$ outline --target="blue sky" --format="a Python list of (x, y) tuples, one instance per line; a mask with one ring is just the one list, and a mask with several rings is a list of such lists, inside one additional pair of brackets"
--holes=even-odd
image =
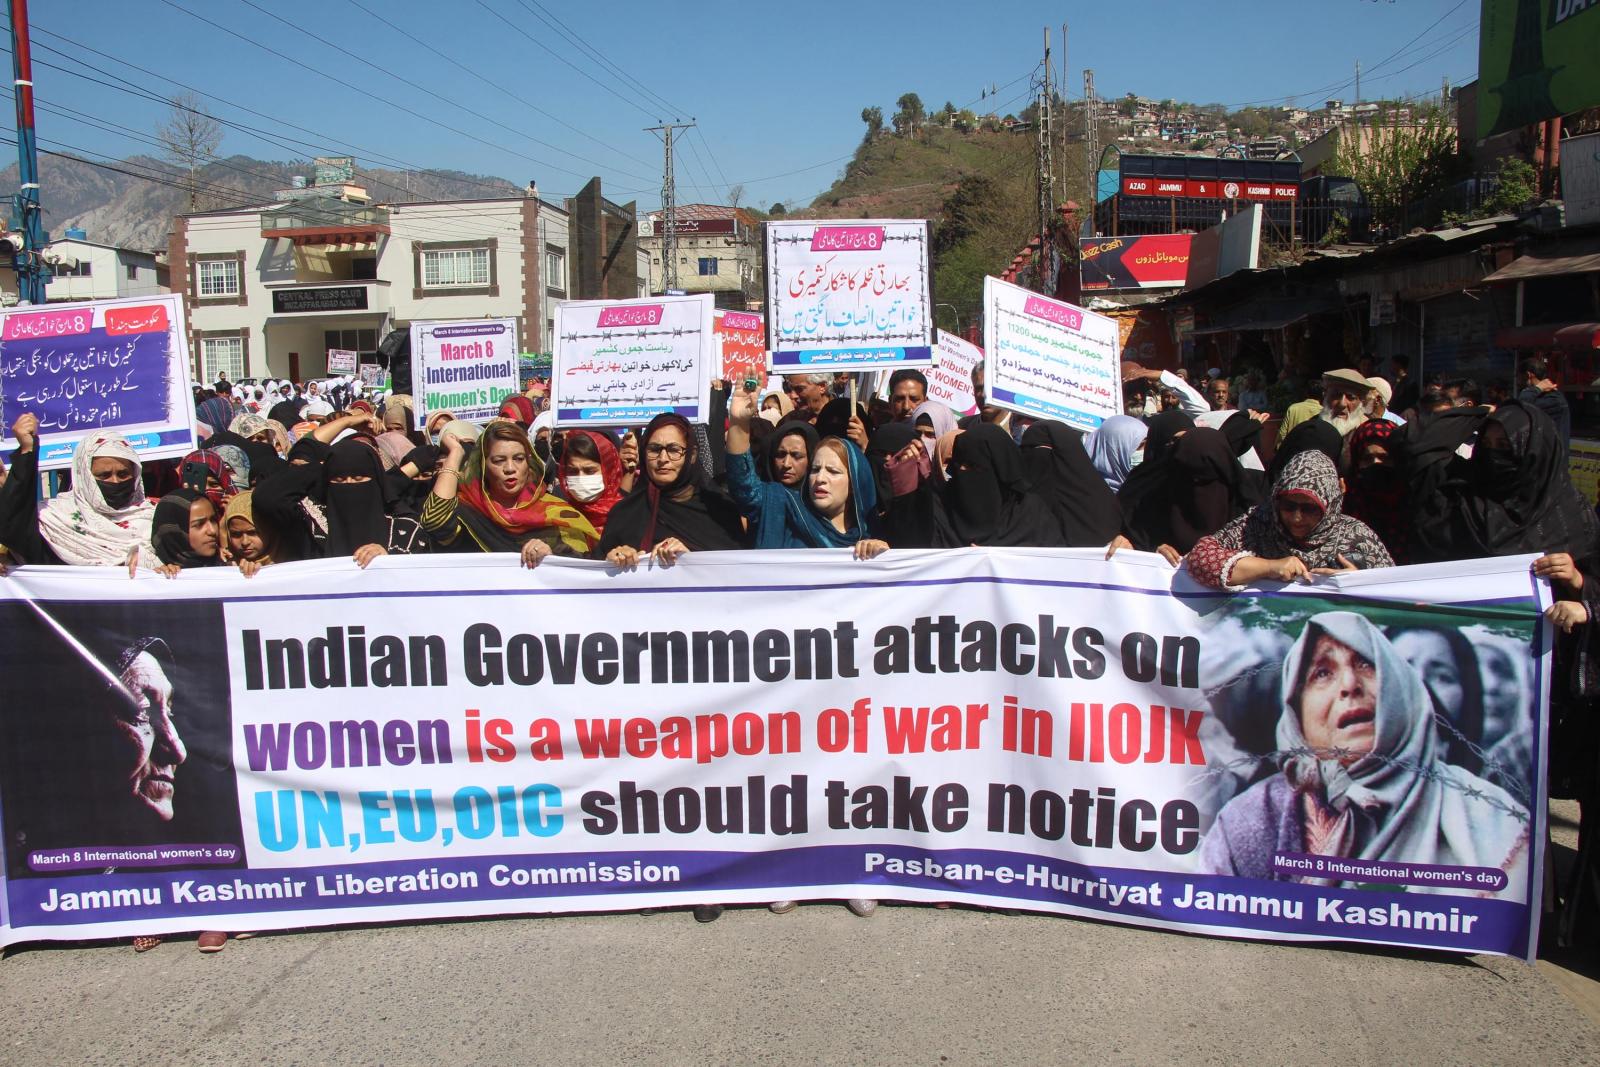
[[(1478, 0), (1307, 0), (1068, 5), (1015, 2), (833, 3), (791, 4), (614, 0), (576, 4), (547, 0), (121, 0), (33, 0), (35, 79), (41, 145), (117, 158), (156, 151), (146, 140), (167, 110), (158, 99), (192, 86), (215, 115), (264, 132), (264, 136), (229, 127), (221, 151), (277, 160), (352, 153), (368, 165), (453, 169), (538, 183), (546, 196), (570, 193), (598, 173), (610, 198), (659, 204), (661, 142), (642, 129), (663, 119), (698, 120), (676, 157), (680, 202), (723, 199), (729, 185), (744, 184), (747, 203), (806, 203), (834, 180), (863, 132), (860, 110), (878, 104), (889, 116), (900, 93), (916, 91), (931, 111), (946, 102), (1003, 112), (1023, 107), (1048, 24), (1059, 78), (1061, 21), (1070, 22), (1068, 90), (1080, 96), (1084, 66), (1094, 68), (1099, 96), (1140, 95), (1232, 104), (1353, 99), (1354, 64), (1363, 62), (1362, 97), (1436, 93), (1445, 76), (1457, 85), (1476, 75)], [(989, 85), (1001, 87), (995, 102), (978, 99)], [(594, 53), (563, 39), (559, 25)]]

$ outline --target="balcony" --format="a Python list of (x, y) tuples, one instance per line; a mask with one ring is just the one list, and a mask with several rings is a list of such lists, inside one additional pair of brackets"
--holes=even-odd
[(380, 236), (391, 234), (389, 208), (355, 203), (327, 197), (317, 197), (294, 201), (261, 213), (261, 236), (266, 239), (286, 239), (297, 245), (337, 245), (348, 251), (373, 247)]

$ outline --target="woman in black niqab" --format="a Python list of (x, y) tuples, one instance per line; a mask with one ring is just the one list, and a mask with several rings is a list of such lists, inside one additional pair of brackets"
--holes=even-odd
[(1033, 423), (1023, 434), (1020, 444), (1024, 470), (1036, 493), (1046, 501), (1061, 527), (1065, 545), (1071, 547), (1106, 546), (1121, 531), (1122, 517), (1116, 497), (1093, 466), (1082, 444), (1082, 434), (1059, 422), (1047, 420)]
[(945, 495), (946, 510), (957, 545), (1059, 547), (1066, 544), (1060, 525), (1047, 503), (1035, 492), (1024, 470), (1021, 453), (1009, 434), (997, 425), (984, 423), (972, 427), (955, 439)]
[(1141, 479), (1130, 478), (1118, 495), (1125, 519), (1125, 532), (1136, 549), (1159, 552), (1166, 546), (1185, 555), (1201, 537), (1214, 532), (1258, 502), (1226, 436), (1218, 429), (1196, 428), (1184, 433), (1165, 460), (1160, 461)]

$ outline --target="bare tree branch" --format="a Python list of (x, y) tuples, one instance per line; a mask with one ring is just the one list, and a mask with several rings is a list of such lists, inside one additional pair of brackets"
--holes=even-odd
[(155, 133), (166, 159), (187, 174), (190, 211), (198, 210), (200, 205), (197, 180), (197, 172), (200, 166), (213, 160), (222, 139), (222, 128), (215, 118), (204, 110), (198, 98), (191, 93), (185, 93), (171, 99), (172, 113), (169, 119), (157, 127)]

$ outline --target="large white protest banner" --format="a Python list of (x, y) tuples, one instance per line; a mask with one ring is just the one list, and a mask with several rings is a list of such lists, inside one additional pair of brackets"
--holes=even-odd
[(988, 276), (984, 288), (987, 403), (1039, 418), (1059, 420), (1078, 429), (1091, 430), (1122, 410), (1118, 328), (1115, 320)]
[(707, 294), (612, 301), (566, 301), (556, 306), (556, 345), (552, 370), (552, 403), (558, 427), (640, 425), (663, 413), (677, 413), (692, 422), (705, 423), (709, 411), (711, 374), (718, 356), (714, 335), (713, 298)]
[(415, 375), (413, 390), (417, 428), (425, 428), (430, 413), (447, 411), (464, 421), (482, 423), (494, 417), (506, 395), (519, 392), (517, 323), (514, 318), (443, 321), (416, 321), (411, 324), (411, 345)]
[[(124, 436), (143, 459), (161, 459), (183, 455), (197, 447), (190, 360), (181, 296), (166, 295), (10, 309), (0, 313), (0, 454), (8, 460), (18, 445), (9, 430), (20, 415), (30, 413), (39, 418), (39, 466), (43, 471), (70, 467), (80, 441), (96, 430), (112, 430)], [(230, 368), (211, 367), (211, 373)]]
[(784, 220), (765, 222), (768, 345), (772, 370), (782, 373), (891, 369), (932, 365), (934, 337), (928, 224), (924, 221), (890, 220), (812, 221)]
[[(248, 580), (225, 568), (132, 579), (112, 568), (22, 568), (0, 584), (0, 808), (5, 854), (0, 943), (498, 914), (862, 897), (1014, 907), (1216, 935), (1365, 942), (1528, 957), (1535, 946), (1545, 833), (1543, 775), (1549, 665), (1545, 587), (1522, 557), (1370, 571), (1236, 595), (1194, 588), (1157, 556), (1092, 550), (900, 551), (859, 563), (845, 551), (695, 552), (665, 570), (550, 558), (530, 572), (513, 556), (382, 557), (363, 571), (346, 559), (271, 566)], [(1429, 688), (1441, 632), (1463, 671), (1496, 656), (1515, 692)], [(127, 750), (129, 714), (148, 724), (143, 750)]]

